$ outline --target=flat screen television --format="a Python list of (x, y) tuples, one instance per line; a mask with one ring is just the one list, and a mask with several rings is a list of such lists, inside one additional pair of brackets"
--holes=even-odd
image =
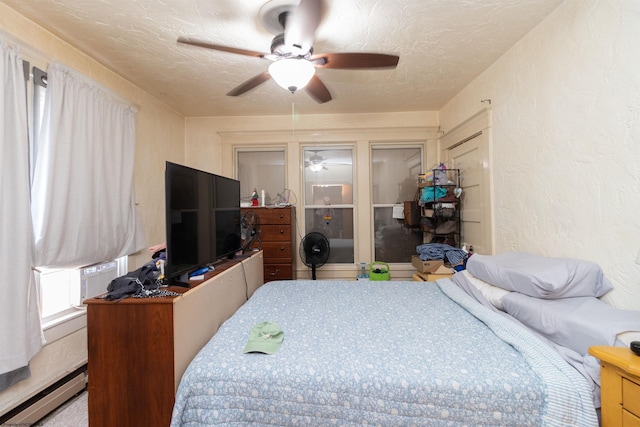
[(167, 246), (166, 253), (165, 276), (172, 284), (183, 284), (186, 275), (200, 268), (213, 264), (221, 259), (231, 257), (241, 249), (240, 234), (240, 183), (236, 180), (166, 161), (165, 180), (166, 231)]

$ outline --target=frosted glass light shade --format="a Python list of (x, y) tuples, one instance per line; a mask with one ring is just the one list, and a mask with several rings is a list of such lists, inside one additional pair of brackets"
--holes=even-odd
[(311, 163), (309, 166), (310, 170), (314, 172), (318, 172), (322, 170), (323, 166), (322, 163)]
[(305, 59), (291, 58), (276, 60), (269, 67), (269, 73), (279, 86), (292, 92), (304, 88), (315, 74), (315, 68), (312, 63)]

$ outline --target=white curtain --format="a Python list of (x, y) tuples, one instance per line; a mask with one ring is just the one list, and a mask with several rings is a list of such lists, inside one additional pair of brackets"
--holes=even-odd
[(115, 258), (136, 252), (145, 246), (139, 219), (135, 206), (134, 181), (135, 131), (135, 109), (118, 101), (100, 86), (60, 64), (51, 63), (47, 71), (47, 91), (43, 124), (41, 128), (32, 191), (32, 206), (36, 251), (36, 265), (46, 267), (77, 267)]
[(30, 208), (28, 139), (26, 90), (22, 59), (20, 53), (0, 38), (0, 193), (0, 280), (0, 375), (0, 388), (10, 385), (13, 381), (7, 377), (28, 376), (28, 362), (40, 350), (44, 343), (40, 320), (39, 298), (34, 275), (32, 270), (34, 254), (33, 237)]

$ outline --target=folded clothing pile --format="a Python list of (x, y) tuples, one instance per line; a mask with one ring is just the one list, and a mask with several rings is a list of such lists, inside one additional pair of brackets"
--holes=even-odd
[(453, 266), (463, 263), (467, 256), (467, 252), (461, 249), (442, 243), (426, 243), (428, 244), (417, 245), (416, 251), (422, 261), (433, 260), (444, 260), (449, 262)]

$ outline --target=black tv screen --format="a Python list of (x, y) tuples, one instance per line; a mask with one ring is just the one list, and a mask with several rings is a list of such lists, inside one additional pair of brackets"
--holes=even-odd
[(219, 259), (231, 255), (240, 250), (240, 185), (239, 181), (166, 161), (165, 180), (166, 226), (167, 247), (166, 251), (165, 278), (172, 280), (215, 262)]
[(235, 253), (241, 250), (241, 240), (240, 235), (241, 231), (240, 192), (240, 182), (236, 180), (216, 175), (215, 178), (215, 212), (216, 234), (216, 256), (218, 259), (231, 256)]

